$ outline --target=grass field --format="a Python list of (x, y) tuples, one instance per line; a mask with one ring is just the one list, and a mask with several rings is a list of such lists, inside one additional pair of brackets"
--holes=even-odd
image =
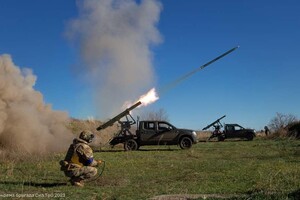
[(200, 142), (188, 150), (182, 150), (176, 146), (169, 146), (142, 147), (140, 151), (125, 152), (121, 149), (108, 149), (104, 152), (96, 152), (95, 157), (106, 161), (105, 171), (100, 178), (93, 182), (86, 183), (84, 188), (73, 187), (66, 181), (68, 180), (59, 169), (58, 161), (64, 158), (64, 154), (57, 154), (41, 158), (33, 156), (29, 159), (1, 160), (0, 187), (0, 198), (27, 199), (31, 198), (38, 199), (148, 199), (241, 199), (298, 199), (300, 194), (300, 141), (287, 139), (275, 140), (268, 140), (257, 138), (253, 141)]

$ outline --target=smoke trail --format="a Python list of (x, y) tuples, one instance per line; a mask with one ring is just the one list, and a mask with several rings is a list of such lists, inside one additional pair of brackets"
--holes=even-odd
[(155, 0), (142, 0), (139, 5), (135, 0), (86, 0), (78, 4), (79, 12), (78, 18), (71, 21), (67, 29), (67, 34), (75, 43), (79, 45), (81, 58), (84, 66), (85, 77), (90, 80), (93, 86), (94, 92), (99, 114), (106, 117), (111, 115), (117, 113), (125, 101), (129, 99), (134, 99), (154, 85), (154, 74), (152, 64), (152, 56), (151, 49), (152, 45), (158, 44), (161, 40), (160, 34), (156, 27), (161, 9), (161, 4)]
[(237, 46), (227, 51), (221, 55), (208, 62), (201, 66), (176, 79), (168, 84), (161, 88), (160, 87), (159, 94), (161, 95), (165, 93), (167, 91), (171, 89), (177, 85), (178, 84), (187, 79), (191, 76), (198, 72), (199, 71), (203, 69), (209, 65), (213, 63), (227, 55), (239, 48), (239, 46)]
[(13, 62), (9, 55), (0, 55), (0, 151), (9, 152), (14, 151), (28, 153), (43, 153), (64, 150), (70, 141), (71, 135), (65, 126), (68, 119), (67, 114), (63, 112), (53, 111), (50, 105), (44, 103), (42, 94), (39, 92), (33, 89), (36, 80), (36, 76), (32, 74), (31, 69), (26, 69), (20, 70)]

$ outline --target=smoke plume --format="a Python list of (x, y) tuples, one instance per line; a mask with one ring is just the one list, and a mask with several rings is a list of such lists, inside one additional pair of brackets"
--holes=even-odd
[(9, 55), (0, 55), (0, 153), (7, 152), (41, 153), (65, 150), (67, 145), (69, 144), (71, 135), (65, 126), (69, 116), (63, 112), (53, 111), (50, 105), (44, 103), (42, 94), (33, 88), (36, 80), (36, 76), (32, 74), (30, 69), (21, 69), (16, 66)]
[(81, 73), (91, 83), (95, 97), (95, 102), (98, 109), (98, 113), (100, 117), (106, 117), (117, 113), (125, 101), (135, 99), (153, 87), (154, 81), (154, 73), (152, 63), (152, 57), (151, 48), (162, 40), (156, 26), (159, 20), (159, 15), (162, 8), (161, 4), (155, 0), (143, 0), (139, 3), (133, 0), (86, 0), (78, 2), (79, 16), (68, 23), (67, 36), (79, 46), (82, 64)]

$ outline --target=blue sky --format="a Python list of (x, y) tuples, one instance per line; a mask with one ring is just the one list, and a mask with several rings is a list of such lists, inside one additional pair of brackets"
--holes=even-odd
[[(259, 130), (263, 128), (277, 112), (300, 116), (299, 104), (300, 100), (299, 76), (300, 72), (300, 2), (295, 0), (280, 1), (276, 0), (253, 1), (233, 0), (226, 1), (220, 0), (195, 0), (183, 1), (161, 0), (163, 7), (157, 27), (163, 39), (161, 43), (152, 48), (156, 82), (152, 84), (158, 88), (163, 86), (234, 47), (240, 45), (239, 49), (199, 72), (162, 95), (158, 101), (146, 109), (165, 109), (168, 114), (170, 120), (175, 126), (196, 129), (201, 129), (209, 123), (222, 115), (227, 115), (223, 122), (236, 123)], [(89, 84), (81, 79), (79, 74), (75, 72), (74, 67), (78, 59), (78, 50), (65, 38), (65, 32), (68, 21), (78, 16), (78, 10), (74, 0), (29, 0), (25, 1), (13, 0), (0, 0), (0, 54), (10, 54), (15, 64), (22, 68), (27, 67), (33, 69), (33, 73), (38, 77), (35, 88), (43, 94), (46, 103), (51, 103), (54, 109), (67, 111), (71, 117), (84, 118), (88, 116), (98, 116), (91, 104), (92, 96)]]

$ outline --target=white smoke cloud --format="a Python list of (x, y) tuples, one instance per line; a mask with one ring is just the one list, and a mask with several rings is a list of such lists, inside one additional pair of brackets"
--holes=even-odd
[(50, 105), (44, 103), (42, 94), (33, 88), (37, 78), (30, 69), (21, 69), (14, 64), (10, 56), (6, 54), (7, 55), (0, 55), (0, 151), (18, 151), (28, 153), (41, 153), (65, 150), (72, 136), (65, 126), (68, 121), (68, 116), (66, 112), (53, 111)]
[(156, 26), (159, 20), (159, 15), (162, 8), (161, 4), (155, 0), (144, 0), (139, 3), (133, 0), (86, 0), (78, 2), (79, 16), (70, 22), (67, 29), (67, 35), (79, 46), (82, 63), (83, 66), (81, 72), (92, 83), (95, 96), (95, 101), (98, 107), (98, 113), (100, 117), (107, 117), (118, 112), (121, 107), (126, 100), (135, 99), (154, 85), (154, 72), (152, 64), (152, 58), (151, 47), (161, 41), (161, 36)]

